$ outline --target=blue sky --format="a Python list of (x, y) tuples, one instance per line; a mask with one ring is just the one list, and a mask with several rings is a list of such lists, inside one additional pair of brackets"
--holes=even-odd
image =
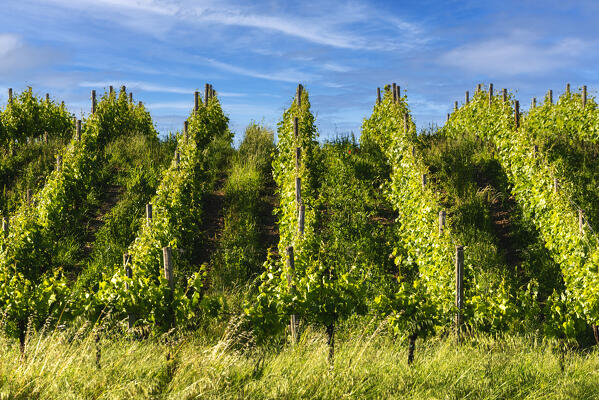
[(419, 127), (443, 123), (455, 100), (463, 101), (465, 89), (472, 91), (478, 82), (493, 83), (496, 90), (505, 87), (515, 91), (522, 105), (528, 105), (533, 97), (541, 98), (549, 88), (559, 95), (568, 81), (575, 87), (586, 84), (593, 95), (599, 84), (599, 37), (596, 30), (599, 1), (470, 1), (349, 1), (321, 2), (162, 0), (3, 0), (0, 16), (0, 105), (6, 102), (8, 86), (20, 91), (30, 85), (41, 95), (48, 92), (78, 114), (89, 110), (89, 90), (124, 85), (133, 91), (135, 99), (146, 103), (160, 132), (180, 129), (193, 104), (193, 92), (209, 81), (219, 93), (233, 131), (239, 134), (252, 119), (274, 127), (290, 102), (299, 81), (308, 88), (322, 139), (360, 129), (362, 119), (370, 114), (378, 86), (396, 81), (408, 93), (410, 105)]

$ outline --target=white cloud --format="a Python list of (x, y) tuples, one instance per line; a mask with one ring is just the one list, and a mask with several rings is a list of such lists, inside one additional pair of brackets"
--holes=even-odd
[(243, 67), (241, 67), (208, 58), (200, 58), (200, 61), (206, 64), (225, 71), (240, 75), (275, 81), (290, 82), (290, 83), (305, 82), (314, 79), (313, 75), (288, 68), (274, 72), (260, 72)]
[(572, 65), (589, 49), (595, 44), (576, 38), (566, 38), (550, 44), (542, 44), (524, 32), (517, 32), (507, 37), (487, 40), (462, 46), (449, 51), (442, 55), (439, 60), (443, 64), (476, 73), (491, 75), (505, 75), (509, 76), (523, 74), (546, 73)]
[(25, 43), (18, 34), (0, 34), (0, 73), (5, 75), (18, 74), (24, 72), (41, 65), (48, 65), (55, 61), (58, 57), (58, 53), (52, 51), (46, 48), (34, 48)]

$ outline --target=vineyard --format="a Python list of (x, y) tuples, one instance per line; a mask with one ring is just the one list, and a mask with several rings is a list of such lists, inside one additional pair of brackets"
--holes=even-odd
[(569, 89), (554, 99), (552, 91), (524, 112), (513, 93), (480, 86), (448, 115), (445, 125), (418, 131), (406, 92), (394, 83), (378, 90), (371, 114), (363, 119), (361, 133), (322, 141), (308, 91), (300, 84), (274, 130), (256, 123), (248, 125), (237, 147), (217, 91), (209, 84), (195, 92), (181, 130), (160, 138), (149, 112), (124, 86), (97, 96), (92, 90), (89, 113), (78, 119), (60, 101), (28, 91), (12, 94), (0, 114), (0, 216), (3, 222), (0, 237), (0, 347), (0, 398), (459, 398), (595, 398), (599, 393), (597, 346), (599, 336), (599, 107), (584, 87), (576, 91)]

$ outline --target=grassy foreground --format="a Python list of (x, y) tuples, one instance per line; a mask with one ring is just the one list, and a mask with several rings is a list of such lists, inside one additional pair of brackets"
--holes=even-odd
[[(557, 343), (517, 336), (499, 338), (479, 337), (467, 339), (458, 347), (451, 338), (417, 342), (415, 363), (410, 367), (406, 364), (407, 350), (405, 344), (395, 341), (378, 329), (368, 335), (342, 332), (337, 341), (334, 366), (330, 368), (327, 359), (328, 350), (324, 333), (307, 331), (298, 345), (275, 350), (247, 350), (234, 344), (233, 335), (228, 332), (212, 344), (192, 335), (168, 342), (164, 338), (139, 341), (121, 337), (100, 337), (97, 346), (95, 334), (76, 332), (59, 332), (29, 337), (24, 361), (20, 356), (18, 343), (0, 337), (0, 398), (5, 399), (110, 399), (153, 398), (160, 399), (313, 398), (336, 399), (344, 398), (475, 399), (523, 398), (530, 399), (590, 399), (599, 397), (599, 354), (595, 351), (569, 351), (565, 353), (562, 373)], [(95, 363), (100, 348), (100, 367)]]

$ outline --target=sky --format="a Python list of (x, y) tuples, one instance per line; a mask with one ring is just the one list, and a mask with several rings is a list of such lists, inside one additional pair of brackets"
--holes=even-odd
[(92, 0), (2, 0), (0, 18), (0, 107), (6, 103), (8, 87), (21, 91), (30, 85), (39, 96), (48, 93), (78, 115), (89, 112), (91, 90), (104, 91), (110, 85), (131, 89), (136, 101), (144, 101), (162, 135), (180, 129), (193, 106), (193, 92), (211, 82), (219, 97), (238, 141), (249, 122), (256, 121), (275, 129), (284, 109), (290, 105), (298, 82), (307, 88), (322, 140), (352, 132), (359, 136), (362, 120), (372, 112), (377, 88), (396, 81), (407, 98), (419, 129), (443, 123), (455, 100), (463, 102), (466, 89), (472, 94), (477, 83), (493, 83), (497, 91), (506, 86), (526, 109), (533, 97), (542, 98), (549, 88), (558, 96), (569, 82), (574, 89), (587, 84), (591, 96), (599, 86), (599, 35), (596, 30), (599, 1), (480, 1), (316, 1)]

